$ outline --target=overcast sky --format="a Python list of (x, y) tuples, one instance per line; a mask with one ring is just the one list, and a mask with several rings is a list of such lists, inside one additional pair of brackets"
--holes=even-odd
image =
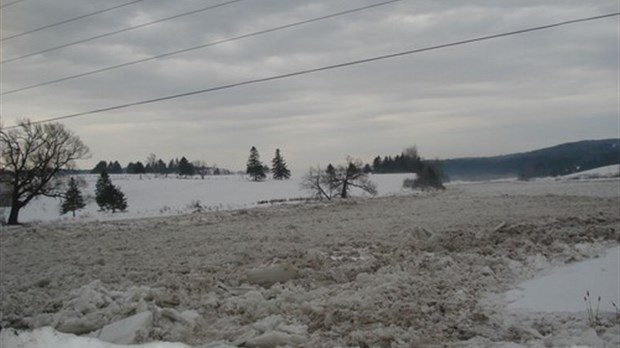
[[(416, 144), (422, 157), (439, 158), (502, 154), (539, 148), (576, 140), (619, 137), (619, 20), (611, 18), (354, 66), (81, 117), (62, 121), (90, 147), (93, 158), (78, 164), (87, 169), (99, 160), (144, 161), (150, 152), (165, 160), (182, 156), (235, 170), (244, 169), (251, 145), (257, 147), (263, 161), (270, 162), (277, 147), (292, 168), (303, 172), (310, 166), (343, 162), (348, 154), (368, 162), (377, 155), (397, 154), (404, 148)], [(620, 11), (618, 0), (576, 0), (536, 1), (518, 0), (460, 1), (405, 0), (373, 9), (54, 84), (1, 96), (1, 122), (6, 126), (14, 125), (19, 118), (38, 120), (366, 58), (578, 18)], [(1, 65), (1, 92), (6, 92), (30, 85), (379, 2), (364, 0), (244, 0), (233, 4)], [(227, 0), (144, 0), (130, 6), (1, 42), (2, 60), (226, 1)], [(2, 38), (118, 4), (129, 0), (25, 0), (1, 9)]]

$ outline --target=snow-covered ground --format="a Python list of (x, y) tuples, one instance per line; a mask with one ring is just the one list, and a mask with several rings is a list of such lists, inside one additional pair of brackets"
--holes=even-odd
[[(292, 199), (309, 197), (309, 193), (300, 188), (301, 176), (293, 177), (289, 180), (269, 180), (262, 182), (253, 182), (243, 175), (207, 176), (203, 179), (196, 177), (187, 179), (174, 176), (167, 177), (148, 175), (110, 175), (112, 182), (121, 188), (128, 200), (128, 208), (126, 212), (112, 214), (99, 211), (94, 199), (95, 185), (98, 175), (82, 175), (87, 186), (81, 190), (87, 198), (87, 207), (77, 212), (75, 219), (70, 214), (60, 215), (60, 200), (44, 197), (36, 199), (20, 211), (20, 222), (31, 223), (82, 221), (101, 221), (186, 214), (196, 211), (198, 203), (203, 211), (216, 211), (251, 208), (258, 206), (258, 202), (282, 199)], [(406, 193), (411, 191), (402, 188), (402, 183), (405, 178), (412, 177), (412, 174), (392, 174), (388, 175), (376, 175), (371, 178), (377, 185), (380, 196)], [(4, 212), (8, 217), (8, 207)], [(357, 193), (363, 196), (367, 194)]]
[(620, 177), (620, 164), (615, 164), (617, 165), (612, 165), (579, 172), (567, 175), (561, 177), (561, 179), (571, 180), (580, 179), (588, 179), (607, 178)]
[[(374, 176), (382, 197), (270, 206), (250, 210), (258, 200), (305, 196), (295, 181), (252, 183), (240, 177), (218, 177), (215, 181), (113, 177), (130, 198), (130, 211), (121, 219), (97, 214), (74, 220), (43, 223), (16, 227), (3, 226), (0, 232), (0, 344), (2, 348), (74, 347), (119, 348), (131, 343), (152, 342), (147, 348), (181, 348), (186, 346), (212, 348), (251, 347), (550, 347), (563, 346), (614, 347), (620, 345), (620, 318), (610, 302), (618, 303), (618, 242), (620, 238), (619, 179), (449, 184), (447, 191), (412, 195), (400, 189), (403, 176)], [(178, 215), (192, 199), (209, 206), (208, 193), (223, 192), (233, 196), (228, 204), (187, 215)], [(599, 315), (593, 323), (585, 312), (584, 292), (589, 290), (595, 308), (599, 294), (602, 298)], [(167, 214), (158, 210), (164, 200), (180, 210)]]
[[(598, 307), (599, 311), (615, 312), (614, 304), (620, 307), (620, 294), (619, 290), (620, 278), (619, 270), (620, 260), (620, 248), (615, 246), (604, 253), (601, 257), (564, 266), (547, 269), (535, 278), (520, 285), (515, 289), (507, 293), (508, 309), (524, 309), (532, 311), (551, 312), (580, 312), (586, 310), (586, 301), (576, 301), (576, 299), (584, 298), (586, 294), (590, 294), (590, 304), (595, 311)], [(580, 247), (587, 247), (586, 243)], [(600, 296), (601, 302), (597, 301)]]
[[(70, 214), (60, 215), (60, 200), (44, 197), (36, 199), (20, 211), (20, 222), (31, 223), (103, 221), (177, 215), (192, 213), (199, 209), (203, 211), (222, 211), (251, 208), (266, 205), (258, 202), (306, 198), (310, 195), (300, 187), (301, 176), (296, 176), (284, 181), (268, 180), (264, 182), (252, 182), (244, 175), (206, 176), (203, 180), (198, 177), (186, 179), (174, 176), (166, 177), (147, 175), (111, 175), (113, 184), (119, 186), (128, 199), (128, 208), (126, 212), (109, 213), (98, 211), (98, 207), (94, 201), (94, 190), (98, 175), (81, 175), (87, 185), (82, 191), (87, 201), (87, 207), (77, 212), (75, 219)], [(461, 182), (447, 183), (448, 187), (466, 191), (494, 194), (537, 194), (541, 195), (552, 194), (587, 196), (616, 196), (620, 194), (620, 180), (613, 178), (604, 179), (606, 175), (618, 170), (618, 166), (610, 166), (558, 178), (542, 178), (527, 183), (514, 179), (479, 182)], [(411, 194), (411, 190), (402, 187), (403, 180), (414, 176), (411, 174), (384, 174), (371, 176), (371, 180), (377, 184), (379, 196)], [(0, 214), (4, 213), (8, 217), (8, 208), (0, 208)], [(353, 192), (357, 195), (367, 197), (365, 192)], [(596, 174), (597, 181), (589, 179)], [(609, 180), (617, 184), (609, 186)]]

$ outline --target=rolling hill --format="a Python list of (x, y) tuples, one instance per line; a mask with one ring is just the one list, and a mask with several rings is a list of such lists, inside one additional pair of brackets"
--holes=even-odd
[(587, 140), (562, 144), (555, 146), (527, 152), (488, 157), (475, 157), (440, 160), (445, 175), (451, 180), (484, 180), (517, 177), (524, 179), (539, 177), (565, 175), (576, 172), (620, 163), (620, 139), (605, 139), (601, 140)]

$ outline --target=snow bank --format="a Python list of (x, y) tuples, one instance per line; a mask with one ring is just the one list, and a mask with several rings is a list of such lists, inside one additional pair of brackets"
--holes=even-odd
[(175, 343), (157, 342), (138, 345), (123, 345), (106, 342), (93, 338), (77, 336), (72, 334), (61, 333), (49, 327), (45, 327), (30, 331), (18, 331), (10, 329), (3, 330), (0, 334), (0, 347), (5, 348), (48, 348), (52, 347), (73, 348), (127, 348), (131, 347), (150, 348), (190, 348), (186, 345), (181, 343)]
[(619, 274), (620, 256), (620, 247), (617, 246), (606, 251), (601, 257), (543, 271), (543, 275), (519, 285), (515, 290), (509, 291), (506, 295), (509, 309), (524, 309), (532, 311), (549, 312), (582, 312), (587, 308), (584, 299), (587, 290), (591, 294), (593, 308), (597, 308), (597, 297), (601, 296), (600, 311), (616, 312), (611, 302), (613, 301), (616, 305), (620, 305), (620, 278)]

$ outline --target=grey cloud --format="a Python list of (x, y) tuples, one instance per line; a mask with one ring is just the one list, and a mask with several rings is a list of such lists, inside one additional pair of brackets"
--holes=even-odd
[[(424, 156), (433, 157), (504, 153), (578, 139), (616, 136), (617, 112), (617, 18), (426, 53), (211, 93), (66, 121), (91, 146), (95, 162), (100, 159), (138, 160), (153, 152), (164, 158), (184, 155), (236, 169), (243, 167), (249, 147), (256, 144), (266, 160), (280, 146), (292, 167), (304, 169), (315, 164), (341, 161), (348, 153), (369, 160), (377, 154), (391, 154), (416, 143)], [(342, 62), (617, 10), (616, 1), (478, 1), (403, 1), (375, 9), (275, 33), (216, 46), (180, 55), (2, 97), (2, 123), (10, 124), (18, 117), (45, 118)], [(248, 0), (218, 9), (2, 66), (2, 91), (46, 80), (301, 20), (362, 5), (359, 1), (326, 1)], [(146, 0), (131, 8), (2, 43), (5, 58), (115, 29), (150, 18), (155, 19), (219, 2)], [(3, 33), (17, 32), (102, 7), (99, 1), (60, 0), (53, 2), (23, 2), (3, 12)]]

